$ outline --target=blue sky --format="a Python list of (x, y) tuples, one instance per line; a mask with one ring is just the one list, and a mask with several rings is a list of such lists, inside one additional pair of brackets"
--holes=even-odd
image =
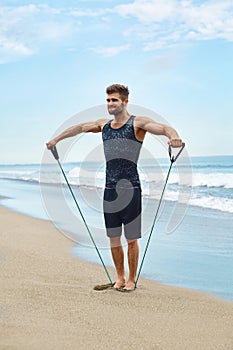
[[(155, 111), (177, 129), (187, 145), (188, 152), (191, 156), (232, 154), (233, 114), (233, 2), (226, 0), (211, 1), (143, 0), (73, 1), (57, 0), (52, 1), (2, 0), (0, 6), (0, 88), (1, 97), (0, 163), (40, 163), (44, 150), (44, 144), (64, 121), (79, 112), (105, 103), (105, 87), (113, 83), (122, 83), (130, 88), (130, 102)], [(98, 115), (90, 116), (90, 120), (102, 117)]]

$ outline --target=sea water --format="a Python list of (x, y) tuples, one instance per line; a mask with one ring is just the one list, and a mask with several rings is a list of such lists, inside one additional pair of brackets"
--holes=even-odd
[[(174, 165), (171, 171), (162, 204), (152, 234), (149, 248), (144, 263), (141, 276), (163, 283), (196, 289), (233, 301), (233, 179), (233, 156), (218, 156), (214, 157), (197, 157), (191, 158), (191, 163), (181, 161), (178, 166)], [(0, 186), (1, 204), (7, 207), (31, 216), (52, 221), (59, 231), (77, 242), (71, 253), (79, 257), (96, 263), (100, 262), (69, 189), (58, 165), (55, 161), (54, 163), (45, 165), (30, 164), (0, 165)], [(112, 267), (112, 262), (108, 240), (105, 234), (102, 207), (102, 198), (105, 178), (104, 165), (97, 162), (63, 163), (62, 165), (78, 204), (91, 231), (106, 264)], [(153, 221), (169, 167), (169, 160), (161, 159), (156, 165), (148, 158), (139, 164), (143, 198), (143, 236), (140, 242), (141, 258), (150, 233)]]

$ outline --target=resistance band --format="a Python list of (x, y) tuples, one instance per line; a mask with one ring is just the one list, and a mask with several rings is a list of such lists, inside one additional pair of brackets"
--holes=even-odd
[(82, 212), (74, 194), (63, 169), (59, 160), (59, 156), (55, 145), (51, 150), (52, 153), (54, 157), (57, 161), (64, 177), (71, 194), (78, 210), (80, 214), (86, 228), (94, 246), (102, 264), (109, 280), (110, 281), (110, 285), (114, 285), (108, 271), (101, 255), (96, 244), (88, 226)]
[(136, 280), (135, 284), (134, 289), (136, 289), (139, 278), (142, 268), (145, 258), (149, 245), (151, 238), (155, 225), (160, 207), (161, 205), (165, 190), (166, 186), (168, 182), (169, 177), (173, 163), (175, 162), (181, 153), (185, 146), (185, 143), (182, 143), (182, 146), (176, 156), (172, 156), (172, 152), (171, 147), (169, 144), (169, 149), (170, 165), (166, 178), (164, 186), (162, 192), (157, 209), (155, 215), (152, 225), (151, 229), (147, 242), (143, 256), (139, 269)]

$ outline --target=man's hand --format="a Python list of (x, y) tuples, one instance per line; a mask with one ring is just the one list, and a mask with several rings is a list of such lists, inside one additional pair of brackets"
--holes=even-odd
[(171, 138), (168, 142), (168, 143), (171, 147), (176, 148), (182, 147), (182, 143), (183, 144), (181, 139), (177, 138)]
[(55, 146), (57, 142), (56, 141), (55, 139), (52, 140), (46, 143), (47, 148), (50, 150)]

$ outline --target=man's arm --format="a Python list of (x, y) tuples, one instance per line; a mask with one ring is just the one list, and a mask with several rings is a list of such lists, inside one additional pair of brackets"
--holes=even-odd
[(78, 124), (71, 127), (67, 129), (63, 132), (53, 139), (46, 143), (47, 148), (50, 149), (54, 147), (58, 142), (66, 138), (72, 137), (77, 135), (81, 133), (85, 133), (89, 132), (96, 133), (103, 131), (102, 130), (103, 125), (107, 122), (107, 119), (100, 119), (96, 121), (95, 121)]
[[(143, 139), (147, 131), (155, 135), (161, 135), (165, 136), (169, 139), (168, 144), (173, 147), (181, 147), (182, 145), (182, 141), (179, 136), (176, 130), (170, 126), (164, 124), (158, 123), (147, 117), (136, 117), (135, 121), (135, 125), (138, 129), (138, 133)], [(141, 130), (141, 136), (140, 134), (140, 128)]]

